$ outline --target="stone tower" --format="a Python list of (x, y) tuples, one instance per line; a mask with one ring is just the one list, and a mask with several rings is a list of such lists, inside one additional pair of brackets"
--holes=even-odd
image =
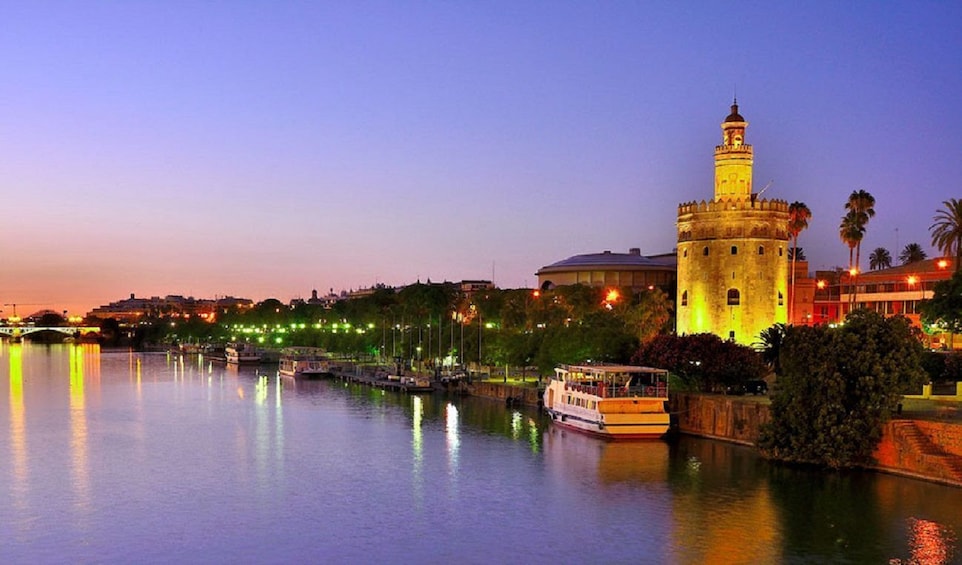
[(682, 203), (678, 207), (677, 334), (711, 333), (747, 345), (757, 342), (760, 332), (774, 324), (786, 322), (788, 305), (788, 202), (760, 199), (752, 187), (753, 150), (745, 141), (747, 123), (739, 113), (736, 100), (722, 125), (722, 144), (715, 147), (715, 171), (714, 198), (709, 201)]

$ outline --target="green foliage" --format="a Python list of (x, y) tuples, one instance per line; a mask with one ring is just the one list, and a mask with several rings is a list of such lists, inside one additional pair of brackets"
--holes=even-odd
[(787, 330), (785, 324), (776, 324), (760, 332), (760, 341), (754, 345), (760, 351), (763, 360), (772, 370), (776, 375), (781, 373), (780, 357), (782, 344)]
[(921, 321), (925, 327), (934, 327), (941, 331), (956, 333), (962, 333), (962, 271), (956, 271), (950, 279), (939, 282), (935, 285), (933, 299), (922, 301), (920, 305)]
[(913, 333), (909, 321), (901, 316), (887, 318), (868, 310), (857, 310), (847, 317), (844, 325), (836, 328), (793, 326), (786, 327), (780, 358), (782, 369), (771, 404), (772, 422), (762, 428), (759, 445), (766, 454), (775, 459), (818, 464), (834, 468), (842, 468), (868, 463), (881, 437), (882, 427), (894, 411), (904, 392), (926, 381), (926, 375), (921, 367), (922, 345)]
[(724, 390), (728, 386), (744, 384), (746, 381), (763, 378), (767, 370), (759, 354), (750, 348), (730, 341), (725, 341), (713, 334), (695, 334), (686, 336), (668, 335), (660, 335), (641, 346), (632, 359), (634, 363), (666, 369), (680, 378), (690, 388), (708, 392)]

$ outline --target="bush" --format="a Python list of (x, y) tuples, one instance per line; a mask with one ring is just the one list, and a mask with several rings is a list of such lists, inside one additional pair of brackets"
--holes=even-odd
[(761, 429), (759, 446), (765, 454), (775, 459), (818, 464), (834, 468), (849, 467), (868, 463), (881, 437), (883, 425), (896, 409), (903, 393), (928, 379), (921, 365), (923, 349), (905, 317), (885, 318), (875, 312), (860, 310), (849, 315), (838, 329), (825, 326), (787, 328), (780, 356), (782, 371), (771, 405), (772, 421)]

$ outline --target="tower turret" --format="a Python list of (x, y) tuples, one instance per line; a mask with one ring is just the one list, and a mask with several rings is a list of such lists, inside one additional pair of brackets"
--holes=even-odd
[(753, 154), (752, 146), (745, 143), (745, 131), (749, 123), (738, 113), (737, 98), (731, 106), (731, 112), (721, 124), (723, 135), (722, 145), (716, 146), (715, 151), (715, 200), (720, 200), (734, 198), (749, 198), (752, 193), (752, 176)]

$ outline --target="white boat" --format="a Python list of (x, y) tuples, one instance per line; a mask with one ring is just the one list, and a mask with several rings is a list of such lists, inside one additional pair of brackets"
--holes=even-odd
[(323, 349), (311, 347), (289, 347), (281, 350), (279, 369), (280, 374), (293, 377), (298, 376), (308, 377), (325, 375), (331, 373), (330, 361)]
[(228, 364), (249, 364), (260, 363), (261, 359), (261, 354), (253, 345), (243, 344), (234, 344), (228, 345), (225, 349), (225, 359)]
[(549, 379), (543, 397), (543, 405), (555, 425), (607, 439), (653, 439), (662, 437), (668, 430), (670, 421), (665, 408), (668, 397), (668, 374), (666, 370), (637, 366), (615, 365), (562, 365), (555, 369), (555, 375)]

